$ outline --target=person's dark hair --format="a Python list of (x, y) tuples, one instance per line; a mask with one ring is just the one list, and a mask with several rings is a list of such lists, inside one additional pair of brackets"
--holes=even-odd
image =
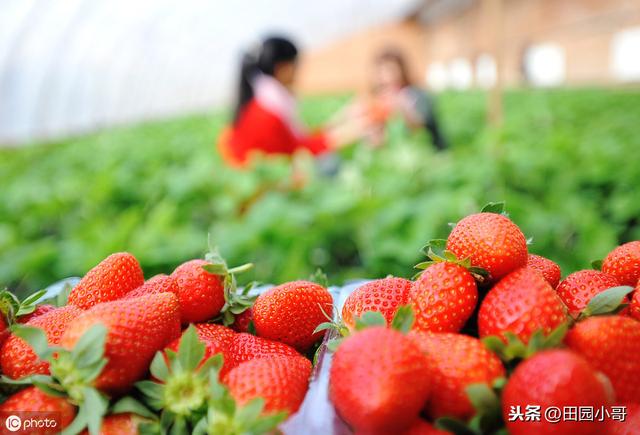
[(279, 63), (296, 61), (298, 51), (294, 43), (288, 39), (283, 37), (274, 36), (264, 39), (258, 46), (244, 54), (241, 62), (239, 86), (238, 90), (237, 101), (234, 112), (234, 123), (238, 120), (243, 109), (246, 105), (253, 97), (252, 81), (255, 75), (260, 73), (273, 76), (276, 67)]
[(390, 62), (394, 63), (398, 66), (400, 73), (403, 86), (410, 86), (412, 82), (409, 72), (406, 59), (404, 55), (398, 48), (392, 47), (388, 47), (378, 53), (374, 61), (377, 65), (378, 64)]

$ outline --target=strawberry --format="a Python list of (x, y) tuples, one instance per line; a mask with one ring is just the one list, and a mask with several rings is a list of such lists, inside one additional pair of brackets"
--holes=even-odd
[[(49, 371), (49, 364), (45, 361), (40, 360), (34, 352), (29, 344), (17, 336), (12, 335), (3, 345), (0, 355), (0, 365), (4, 374), (13, 379), (17, 379), (34, 374), (47, 374)], [(29, 326), (41, 328), (45, 333), (47, 337), (47, 341), (49, 345), (57, 345), (69, 323), (81, 314), (82, 310), (72, 305), (57, 308), (33, 319), (25, 324)]]
[(191, 323), (203, 322), (211, 319), (219, 314), (225, 303), (223, 277), (206, 271), (203, 267), (211, 264), (205, 260), (195, 259), (182, 264), (175, 269), (171, 276), (176, 282), (178, 289), (178, 297), (180, 302), (181, 316), (182, 324)]
[(342, 311), (342, 319), (346, 326), (352, 329), (355, 327), (355, 318), (360, 316), (367, 311), (376, 311), (382, 313), (388, 324), (390, 324), (399, 306), (407, 304), (410, 290), (412, 285), (411, 281), (402, 278), (389, 277), (369, 282), (359, 287), (349, 295), (344, 304)]
[(57, 309), (54, 305), (44, 304), (36, 307), (31, 313), (20, 316), (17, 321), (21, 324), (26, 324), (31, 320), (37, 317)]
[(609, 377), (615, 391), (617, 399), (624, 402), (640, 402), (640, 385), (637, 381), (640, 377), (640, 327), (640, 323), (630, 318), (622, 316), (600, 316), (588, 318), (576, 324), (568, 333), (564, 342), (573, 350), (583, 355), (595, 369), (600, 371)]
[(49, 428), (43, 428), (39, 431), (29, 431), (28, 433), (33, 435), (61, 433), (59, 432), (71, 424), (75, 417), (76, 412), (76, 408), (68, 402), (65, 398), (50, 396), (34, 386), (30, 386), (10, 396), (4, 403), (0, 404), (0, 412), (5, 418), (10, 415), (16, 415), (21, 416), (20, 413), (37, 413), (43, 417), (55, 420), (55, 427)]
[(243, 333), (249, 332), (251, 323), (253, 322), (253, 315), (252, 310), (253, 309), (249, 308), (237, 315), (236, 314), (234, 321), (231, 325), (231, 329), (237, 332), (245, 332)]
[(525, 267), (517, 270), (508, 275), (498, 282), (486, 295), (480, 307), (478, 318), (479, 334), (481, 338), (490, 335), (498, 335), (504, 338), (506, 332), (511, 332), (526, 344), (534, 332), (541, 329), (546, 335), (567, 320), (566, 308), (554, 290), (541, 274)]
[[(139, 424), (145, 420), (137, 415), (129, 413), (124, 413), (120, 414), (112, 414), (107, 416), (103, 419), (101, 428), (100, 429), (100, 435), (138, 435), (140, 432), (138, 428)], [(81, 435), (88, 435), (88, 432), (84, 431)]]
[(491, 386), (496, 379), (505, 376), (505, 371), (499, 358), (487, 349), (480, 340), (469, 336), (451, 333), (414, 333), (410, 335), (415, 339), (420, 348), (427, 356), (429, 360), (429, 374), (432, 384), (432, 391), (425, 409), (429, 417), (436, 418), (448, 416), (466, 420), (474, 415), (475, 411), (467, 396), (466, 389), (470, 384), (481, 383)]
[(435, 428), (433, 425), (425, 420), (418, 418), (404, 433), (403, 431), (402, 435), (446, 435), (451, 433), (449, 432)]
[(232, 339), (229, 345), (229, 352), (231, 356), (229, 363), (231, 368), (236, 366), (243, 362), (258, 358), (261, 358), (276, 355), (287, 355), (291, 356), (300, 355), (295, 349), (283, 343), (274, 341), (259, 337), (246, 333), (237, 333)]
[(257, 397), (263, 398), (265, 402), (263, 413), (271, 413), (285, 411), (291, 414), (296, 412), (303, 401), (307, 391), (312, 366), (309, 360), (301, 356), (290, 356), (278, 355), (265, 358), (256, 359), (242, 363), (228, 373), (224, 378), (223, 383), (227, 385), (231, 394), (239, 405), (243, 405)]
[(155, 294), (167, 292), (170, 292), (178, 295), (178, 287), (173, 278), (164, 274), (160, 274), (151, 278), (139, 287), (127, 293), (124, 297), (128, 299), (151, 294)]
[(624, 405), (618, 405), (625, 407), (626, 415), (624, 421), (616, 421), (612, 419), (608, 420), (607, 426), (607, 430), (605, 431), (605, 435), (636, 435), (640, 434), (640, 403), (629, 403)]
[(427, 373), (428, 360), (413, 340), (397, 331), (381, 327), (371, 327), (355, 333), (342, 342), (334, 355), (330, 373), (329, 387), (331, 400), (340, 416), (357, 432), (366, 432), (397, 433), (407, 429), (415, 421), (429, 394), (431, 380)]
[(83, 309), (87, 309), (99, 303), (117, 300), (130, 291), (140, 286), (145, 282), (142, 270), (136, 258), (131, 254), (124, 252), (110, 255), (87, 273), (71, 292), (68, 299), (68, 303)]
[(640, 321), (640, 280), (636, 287), (632, 296), (629, 313), (635, 319)]
[(6, 320), (4, 319), (2, 315), (0, 315), (0, 346), (4, 345), (3, 344), (10, 335), (10, 332), (7, 326)]
[(312, 345), (323, 337), (325, 331), (314, 333), (315, 328), (326, 320), (326, 316), (332, 314), (332, 297), (327, 289), (316, 283), (305, 281), (293, 281), (270, 289), (260, 295), (256, 300), (252, 309), (255, 328), (258, 335), (265, 338), (282, 342), (290, 345), (302, 353), (308, 350)]
[(414, 329), (421, 331), (448, 332), (456, 332), (460, 330), (473, 312), (477, 304), (478, 294), (476, 283), (470, 272), (462, 266), (448, 261), (444, 261), (432, 265), (425, 270), (415, 282), (410, 291), (409, 300), (414, 309), (415, 315)]
[(458, 222), (451, 232), (447, 240), (446, 248), (460, 259), (470, 258), (472, 265), (485, 269), (489, 273), (491, 281), (496, 281), (518, 268), (526, 266), (528, 259), (526, 238), (520, 229), (508, 218), (501, 214), (483, 212), (470, 215)]
[[(548, 350), (539, 353), (521, 363), (516, 369), (505, 386), (502, 397), (503, 405), (503, 415), (510, 435), (552, 435), (579, 434), (583, 435), (598, 434), (601, 430), (603, 425), (596, 422), (566, 420), (553, 423), (546, 421), (544, 415), (547, 408), (555, 406), (562, 411), (565, 406), (571, 407), (588, 406), (597, 409), (608, 404), (608, 396), (605, 387), (594, 370), (584, 358), (568, 350)], [(517, 411), (525, 414), (528, 406), (540, 406), (541, 421), (524, 421), (513, 418)]]
[[(205, 346), (205, 353), (199, 365), (201, 366), (205, 361), (215, 354), (220, 353), (223, 355), (225, 364), (223, 368), (231, 367), (233, 358), (229, 350), (230, 344), (236, 334), (233, 330), (222, 325), (214, 324), (202, 323), (200, 324), (194, 324), (198, 337)], [(182, 336), (177, 338), (165, 347), (177, 353)], [(224, 374), (224, 370), (220, 374)]]
[(618, 278), (621, 285), (627, 285), (635, 287), (640, 279), (640, 241), (634, 241), (623, 244), (617, 247), (608, 254), (604, 260), (602, 266), (602, 271)]
[(179, 306), (176, 296), (170, 293), (144, 296), (133, 299), (125, 299), (99, 304), (83, 313), (69, 324), (60, 342), (61, 346), (70, 350), (86, 331), (96, 324), (103, 324), (107, 330), (107, 334), (104, 355), (108, 362), (94, 383), (96, 388), (111, 393), (120, 393), (129, 389), (134, 382), (144, 376), (155, 353), (180, 334)]
[(537, 271), (542, 274), (552, 287), (556, 289), (561, 278), (561, 270), (558, 264), (547, 258), (534, 254), (529, 254), (528, 256), (527, 267)]
[(591, 299), (597, 294), (609, 288), (619, 286), (618, 278), (603, 272), (595, 270), (582, 270), (569, 275), (557, 286), (556, 291), (568, 309), (570, 314), (575, 317), (586, 307)]

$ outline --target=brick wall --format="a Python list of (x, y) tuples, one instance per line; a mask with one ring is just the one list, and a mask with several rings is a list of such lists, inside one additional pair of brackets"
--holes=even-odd
[[(503, 0), (503, 78), (507, 85), (523, 84), (523, 57), (527, 50), (549, 42), (562, 51), (564, 58), (564, 78), (562, 83), (571, 85), (616, 83), (616, 78), (611, 71), (612, 40), (621, 29), (640, 28), (640, 1), (634, 0)], [(475, 74), (475, 61), (484, 52), (493, 56), (493, 21), (490, 0), (477, 0), (469, 7), (431, 23), (421, 24), (415, 19), (369, 30), (308, 54), (302, 64), (300, 86), (302, 90), (312, 92), (338, 91), (348, 89), (361, 89), (367, 80), (367, 67), (374, 52), (386, 44), (392, 43), (403, 48), (409, 56), (415, 77), (423, 81), (430, 67), (438, 63), (448, 69), (454, 59), (463, 60), (470, 64)]]

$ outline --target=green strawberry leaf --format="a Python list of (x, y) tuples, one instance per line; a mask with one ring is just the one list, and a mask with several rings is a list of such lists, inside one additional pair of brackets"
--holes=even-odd
[(481, 432), (476, 431), (468, 427), (466, 423), (460, 420), (454, 418), (448, 417), (441, 417), (435, 420), (434, 425), (437, 429), (443, 430), (451, 433), (455, 435), (482, 435)]
[(618, 310), (628, 294), (632, 292), (634, 288), (630, 286), (619, 286), (610, 288), (599, 293), (593, 297), (585, 308), (580, 314), (578, 318), (583, 319), (592, 316), (611, 314)]
[(143, 394), (145, 403), (153, 409), (158, 410), (162, 409), (164, 405), (164, 385), (148, 380), (144, 380), (136, 383), (135, 385), (138, 390)]
[(478, 383), (467, 386), (465, 389), (467, 396), (477, 412), (483, 412), (500, 408), (500, 401), (497, 395), (490, 387), (483, 383)]
[(603, 260), (601, 259), (597, 260), (593, 260), (591, 263), (591, 267), (595, 270), (601, 270), (603, 265)]
[(398, 308), (392, 320), (391, 324), (391, 328), (399, 331), (405, 334), (410, 331), (414, 323), (415, 317), (413, 309), (411, 305), (403, 305)]
[(542, 344), (542, 347), (537, 350), (548, 349), (558, 347), (561, 345), (569, 329), (569, 322), (564, 322), (557, 327), (547, 335)]
[(113, 414), (131, 413), (153, 420), (157, 420), (158, 416), (147, 408), (142, 403), (130, 396), (126, 396), (117, 401), (112, 407), (111, 412)]
[(492, 387), (494, 390), (500, 391), (503, 389), (507, 382), (507, 378), (503, 377), (498, 377), (500, 378), (496, 378), (493, 382)]
[(417, 269), (424, 270), (437, 262), (430, 260), (427, 261), (421, 262), (415, 265), (414, 268)]
[(83, 392), (84, 400), (80, 407), (88, 410), (87, 415), (87, 421), (90, 434), (94, 435), (99, 435), (102, 424), (102, 420), (108, 408), (108, 400), (96, 389), (89, 387), (85, 387)]
[(481, 213), (487, 213), (504, 214), (505, 212), (505, 204), (504, 200), (499, 202), (490, 202), (483, 206), (481, 210)]
[(204, 270), (212, 274), (222, 276), (226, 276), (228, 271), (226, 265), (222, 264), (206, 264), (202, 266)]
[(151, 363), (150, 368), (150, 372), (153, 377), (161, 381), (165, 381), (169, 375), (169, 370), (165, 356), (162, 352), (157, 352), (154, 357)]
[(241, 407), (237, 409), (236, 417), (241, 421), (250, 421), (256, 419), (261, 413), (264, 407), (264, 399), (259, 397), (251, 400), (246, 405)]
[(205, 345), (200, 340), (195, 327), (191, 324), (182, 336), (180, 340), (177, 357), (181, 367), (186, 371), (193, 371), (199, 364), (203, 358), (205, 353)]
[(253, 320), (252, 319), (249, 323), (247, 330), (248, 333), (255, 336), (257, 333), (255, 326), (255, 324)]
[(308, 280), (311, 282), (317, 283), (323, 287), (327, 288), (329, 285), (329, 280), (327, 275), (321, 268), (317, 268), (315, 272), (310, 276)]
[(371, 311), (367, 311), (360, 316), (355, 318), (355, 329), (360, 330), (364, 329), (368, 327), (379, 326), (387, 326), (386, 321), (383, 315), (379, 312)]
[(59, 385), (57, 385), (50, 380), (45, 382), (41, 382), (35, 379), (32, 379), (32, 384), (46, 394), (51, 396), (58, 397), (67, 397), (66, 392), (60, 389)]
[(20, 307), (20, 302), (16, 296), (8, 290), (4, 289), (5, 290), (0, 291), (0, 313), (4, 318), (8, 326), (14, 323), (18, 312)]
[(321, 323), (314, 329), (313, 334), (327, 330), (329, 330), (336, 329), (337, 325), (333, 322), (324, 322), (322, 323)]
[(96, 324), (83, 334), (71, 351), (71, 355), (77, 366), (78, 367), (85, 367), (92, 366), (98, 363), (103, 358), (107, 332), (107, 328), (101, 324)]
[(16, 314), (16, 317), (19, 317), (28, 314), (32, 313), (36, 308), (37, 304), (42, 298), (46, 294), (46, 290), (41, 290), (32, 294), (26, 298), (21, 302)]
[(444, 251), (446, 248), (446, 243), (447, 243), (446, 239), (432, 239), (425, 244), (421, 249), (422, 253), (430, 258), (430, 253), (434, 253), (442, 258), (444, 255)]
[(328, 341), (326, 346), (329, 351), (333, 353), (336, 351), (344, 339), (342, 338), (335, 338), (337, 339), (332, 339)]

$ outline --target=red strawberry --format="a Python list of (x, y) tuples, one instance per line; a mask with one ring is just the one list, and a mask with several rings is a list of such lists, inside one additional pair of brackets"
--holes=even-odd
[(428, 360), (413, 340), (394, 330), (381, 327), (370, 327), (345, 339), (335, 353), (330, 371), (330, 397), (338, 413), (357, 432), (397, 433), (408, 428), (415, 421), (429, 394), (431, 380), (427, 374)]
[(527, 267), (540, 272), (553, 288), (556, 288), (561, 278), (561, 271), (560, 267), (556, 263), (551, 260), (541, 256), (534, 254), (529, 254), (528, 257)]
[[(218, 353), (223, 353), (224, 362), (224, 367), (220, 374), (223, 375), (233, 363), (233, 357), (229, 350), (230, 345), (236, 333), (232, 330), (222, 325), (214, 324), (202, 323), (200, 324), (194, 324), (198, 336), (205, 346), (205, 354), (200, 365), (212, 356)], [(177, 353), (180, 341), (182, 337), (178, 337), (165, 347)]]
[(225, 370), (236, 366), (243, 362), (249, 361), (253, 359), (261, 358), (276, 355), (287, 355), (292, 356), (300, 355), (295, 349), (283, 343), (274, 341), (259, 337), (246, 333), (236, 333), (229, 344), (229, 352), (232, 359), (228, 362), (231, 364), (228, 368), (225, 363)]
[(618, 278), (621, 285), (636, 286), (640, 278), (640, 241), (632, 241), (619, 246), (610, 252), (604, 260), (602, 266), (602, 271)]
[(124, 296), (124, 298), (133, 298), (153, 294), (157, 294), (166, 292), (170, 292), (178, 295), (178, 287), (173, 278), (164, 274), (160, 274), (151, 278), (139, 287), (131, 291)]
[(620, 406), (624, 406), (626, 414), (624, 421), (616, 421), (612, 419), (609, 420), (607, 426), (606, 435), (640, 435), (640, 403), (629, 403), (624, 405), (618, 405)]
[(10, 335), (10, 331), (7, 327), (6, 321), (2, 315), (0, 313), (0, 346), (3, 346), (2, 345)]
[[(562, 411), (565, 406), (589, 406), (597, 409), (608, 404), (608, 398), (606, 389), (595, 371), (584, 358), (568, 350), (551, 350), (541, 352), (520, 364), (513, 373), (504, 389), (502, 397), (503, 405), (503, 415), (510, 435), (561, 435), (576, 434), (587, 435), (600, 433), (602, 426), (596, 422), (578, 421), (563, 421), (552, 423), (546, 421), (544, 415), (546, 409), (553, 406), (558, 407)], [(518, 419), (512, 421), (517, 412), (526, 413), (528, 406), (540, 406), (541, 421), (522, 421)]]
[(419, 418), (412, 424), (408, 430), (402, 433), (402, 435), (447, 435), (451, 433), (449, 432), (435, 428), (433, 425), (425, 420)]
[(257, 359), (242, 363), (228, 373), (224, 380), (231, 394), (240, 405), (244, 404), (257, 397), (261, 397), (265, 400), (264, 413), (272, 413), (282, 411), (286, 411), (291, 414), (297, 411), (303, 401), (307, 391), (312, 366), (309, 360), (301, 356), (286, 356), (281, 355)]
[[(34, 374), (49, 374), (49, 363), (39, 359), (28, 344), (19, 337), (13, 335), (4, 343), (0, 356), (0, 364), (3, 373), (13, 379), (17, 379)], [(63, 334), (69, 323), (79, 316), (82, 312), (82, 310), (72, 305), (68, 305), (54, 310), (37, 317), (27, 323), (28, 326), (38, 327), (43, 330), (47, 336), (49, 345), (58, 345)]]
[(249, 332), (249, 328), (252, 321), (253, 323), (253, 315), (252, 310), (253, 309), (249, 308), (237, 315), (235, 315), (234, 321), (231, 327), (234, 331), (239, 332)]
[(421, 331), (448, 332), (457, 332), (462, 328), (475, 309), (478, 297), (476, 282), (468, 270), (461, 266), (450, 262), (440, 262), (432, 265), (426, 269), (414, 283), (410, 293), (409, 300), (414, 309), (415, 315), (414, 329)]
[(182, 264), (175, 269), (171, 276), (175, 281), (178, 287), (178, 294), (181, 311), (181, 319), (183, 324), (190, 323), (204, 322), (211, 319), (219, 314), (225, 303), (223, 278), (219, 275), (216, 275), (206, 271), (203, 266), (211, 264), (205, 260), (195, 259)]
[(429, 359), (429, 374), (432, 384), (432, 391), (426, 406), (427, 414), (434, 419), (444, 416), (456, 417), (462, 419), (467, 419), (473, 416), (475, 411), (466, 394), (466, 388), (470, 385), (476, 383), (484, 383), (491, 387), (494, 380), (505, 375), (505, 371), (499, 358), (485, 347), (480, 340), (466, 335), (447, 333), (411, 333), (412, 336)]
[(125, 391), (136, 381), (144, 376), (155, 353), (180, 334), (179, 307), (176, 296), (170, 292), (131, 299), (126, 299), (100, 304), (85, 312), (70, 323), (62, 337), (60, 344), (63, 348), (71, 349), (85, 332), (97, 324), (103, 324), (107, 329), (105, 349), (105, 357), (108, 363), (95, 381), (95, 387), (107, 392), (118, 393)]
[[(611, 275), (595, 270), (582, 270), (568, 275), (557, 287), (556, 291), (567, 307), (571, 315), (575, 317), (585, 308), (593, 297), (604, 290), (620, 285), (618, 279)], [(628, 298), (624, 299), (628, 302)]]
[(328, 290), (318, 284), (305, 281), (293, 281), (270, 289), (257, 298), (252, 309), (256, 332), (259, 336), (289, 344), (303, 353), (324, 336), (324, 330), (315, 334), (313, 332), (320, 323), (327, 321), (326, 315), (332, 315), (332, 298)]
[(513, 333), (526, 343), (534, 332), (541, 328), (546, 335), (567, 320), (566, 309), (559, 297), (553, 289), (540, 273), (527, 268), (521, 268), (506, 276), (493, 287), (487, 294), (480, 307), (478, 317), (479, 333), (481, 338), (490, 335), (503, 335), (508, 331)]
[(573, 350), (583, 355), (593, 367), (608, 376), (613, 386), (618, 400), (625, 402), (640, 402), (640, 357), (640, 323), (630, 318), (622, 316), (601, 316), (591, 317), (578, 323), (570, 330), (565, 338), (565, 343)]
[(476, 213), (468, 216), (459, 221), (451, 232), (447, 240), (446, 249), (454, 253), (459, 259), (470, 258), (472, 265), (483, 268), (488, 271), (492, 280), (497, 281), (511, 272), (527, 264), (527, 244), (526, 239), (522, 232), (510, 219), (503, 215), (492, 213)]
[(82, 308), (87, 309), (99, 303), (117, 300), (130, 291), (138, 287), (144, 283), (144, 278), (142, 270), (136, 258), (132, 254), (126, 253), (115, 253), (109, 256), (88, 272), (70, 293), (68, 303)]
[[(12, 415), (24, 416), (24, 413), (36, 413), (47, 418), (55, 420), (56, 424), (54, 428), (43, 428), (40, 431), (34, 430), (27, 432), (32, 435), (51, 434), (61, 433), (60, 431), (70, 425), (75, 417), (76, 409), (64, 398), (49, 396), (36, 387), (30, 386), (10, 396), (4, 403), (0, 404), (0, 414), (6, 417)], [(27, 433), (22, 430), (21, 433)]]
[(639, 321), (640, 321), (640, 281), (634, 291), (631, 301), (629, 313), (632, 317)]
[(391, 324), (398, 307), (407, 304), (412, 282), (403, 278), (387, 277), (389, 278), (380, 279), (369, 282), (361, 286), (349, 295), (344, 304), (342, 311), (342, 319), (347, 327), (352, 328), (355, 326), (355, 318), (360, 316), (367, 311), (374, 311), (382, 313), (386, 320), (387, 324)]
[[(107, 416), (103, 419), (101, 428), (100, 429), (100, 435), (138, 435), (140, 432), (138, 428), (141, 422), (146, 420), (137, 415), (129, 413), (124, 413), (122, 414), (112, 414)], [(88, 435), (88, 433), (85, 429), (80, 435)]]
[(28, 314), (23, 315), (18, 318), (18, 323), (23, 324), (27, 323), (33, 319), (42, 315), (49, 312), (58, 309), (53, 305), (44, 304), (36, 307), (34, 311)]

